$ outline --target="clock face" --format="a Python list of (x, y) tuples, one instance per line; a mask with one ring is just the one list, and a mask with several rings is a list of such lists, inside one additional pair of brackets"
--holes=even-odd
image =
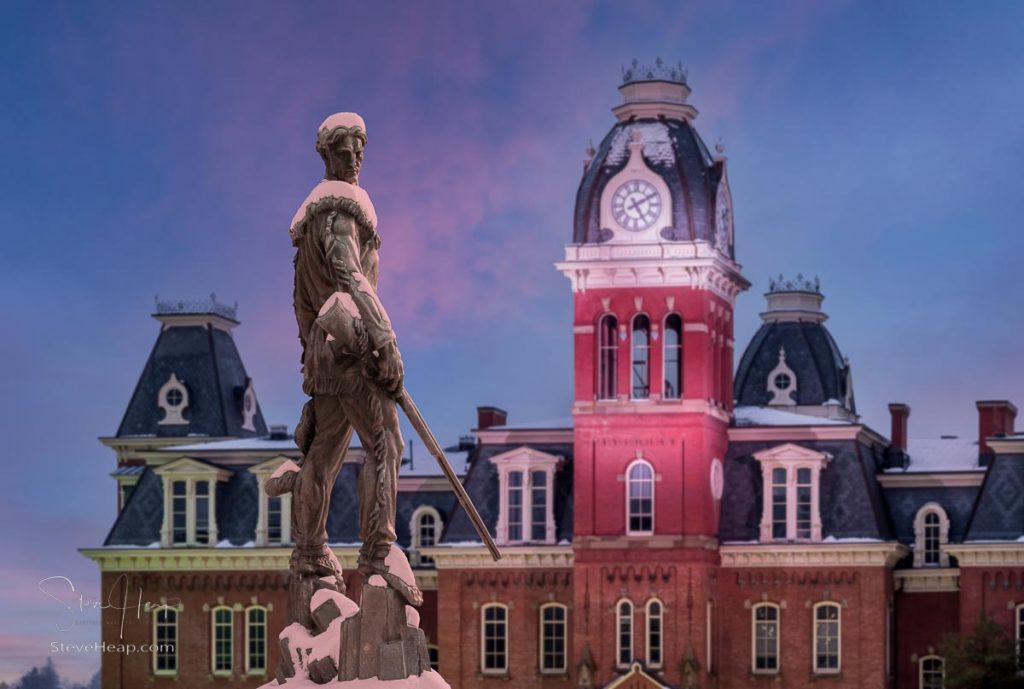
[(653, 185), (643, 180), (632, 180), (624, 183), (614, 192), (611, 203), (613, 216), (620, 226), (630, 231), (640, 231), (649, 228), (661, 214), (662, 202), (660, 195)]

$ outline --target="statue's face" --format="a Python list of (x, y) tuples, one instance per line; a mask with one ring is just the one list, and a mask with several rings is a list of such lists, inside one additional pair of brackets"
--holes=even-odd
[(351, 134), (347, 134), (337, 140), (326, 150), (327, 156), (326, 165), (328, 179), (344, 181), (353, 184), (358, 183), (358, 176), (363, 158), (363, 144), (361, 138)]

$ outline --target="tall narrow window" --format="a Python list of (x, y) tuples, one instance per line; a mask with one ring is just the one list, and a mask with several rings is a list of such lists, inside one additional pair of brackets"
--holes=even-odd
[(267, 545), (281, 545), (283, 541), (283, 504), (281, 496), (267, 496)]
[(633, 319), (632, 342), (632, 358), (631, 362), (632, 378), (632, 399), (647, 399), (650, 394), (650, 367), (649, 363), (650, 353), (650, 322), (648, 316), (640, 314)]
[(774, 468), (772, 472), (772, 536), (776, 539), (785, 539), (787, 535), (787, 471), (783, 468)]
[(513, 542), (523, 540), (523, 471), (510, 471), (508, 481), (508, 540)]
[(482, 609), (482, 632), (481, 636), (482, 646), (481, 660), (483, 672), (492, 673), (502, 673), (508, 671), (508, 610), (506, 606), (499, 604), (487, 604)]
[(267, 610), (262, 607), (249, 607), (246, 612), (246, 671), (250, 674), (265, 674), (267, 667)]
[(168, 607), (160, 607), (154, 611), (154, 633), (153, 664), (155, 674), (176, 674), (178, 667), (177, 642), (178, 632), (178, 611)]
[(662, 666), (663, 644), (663, 622), (662, 605), (660, 601), (653, 599), (647, 603), (647, 665), (652, 668), (658, 668)]
[(622, 667), (628, 667), (633, 659), (633, 604), (627, 600), (621, 600), (617, 607), (617, 666)]
[(567, 642), (567, 609), (563, 604), (551, 603), (540, 607), (540, 666), (542, 672), (561, 673), (567, 670), (566, 652)]
[(172, 486), (172, 544), (183, 544), (187, 542), (187, 481), (173, 481)]
[(664, 378), (663, 399), (680, 399), (682, 395), (682, 318), (677, 314), (670, 314), (665, 322), (663, 346), (664, 368)]
[(599, 353), (598, 398), (604, 400), (614, 400), (617, 395), (617, 385), (616, 381), (617, 367), (617, 320), (613, 315), (607, 314), (601, 318), (599, 329)]
[(801, 539), (810, 539), (812, 534), (812, 471), (808, 468), (798, 468), (796, 472), (796, 538)]
[(430, 667), (433, 671), (438, 671), (439, 667), (439, 649), (437, 645), (431, 644), (428, 647), (428, 656)]
[(231, 674), (233, 667), (233, 610), (228, 607), (215, 607), (212, 612), (212, 673), (217, 674)]
[(920, 689), (944, 689), (944, 658), (935, 655), (922, 657), (919, 662), (919, 685)]
[(543, 542), (546, 538), (548, 520), (547, 515), (547, 471), (533, 471), (530, 473), (531, 479), (531, 540)]
[(940, 559), (940, 519), (938, 514), (934, 512), (929, 512), (925, 515), (924, 524), (924, 564), (928, 566), (938, 566)]
[(1015, 615), (1015, 631), (1017, 650), (1018, 670), (1024, 670), (1024, 604), (1016, 606)]
[(194, 484), (195, 494), (195, 539), (197, 544), (209, 544), (210, 540), (210, 482), (206, 481), (198, 481)]
[(653, 532), (654, 496), (654, 473), (650, 464), (643, 460), (637, 460), (630, 465), (627, 474), (627, 534), (649, 534)]
[[(430, 507), (422, 507), (414, 514), (413, 525), (413, 548), (417, 550), (424, 547), (431, 547), (437, 544), (440, 523), (439, 515)], [(433, 564), (433, 560), (428, 556), (416, 553), (416, 563), (420, 565), (428, 565)]]
[(753, 672), (777, 672), (779, 668), (779, 608), (775, 604), (757, 604), (753, 609)]
[(840, 605), (833, 603), (819, 603), (814, 608), (814, 622), (815, 626), (814, 639), (814, 671), (821, 673), (838, 672), (840, 668), (841, 641), (840, 636)]

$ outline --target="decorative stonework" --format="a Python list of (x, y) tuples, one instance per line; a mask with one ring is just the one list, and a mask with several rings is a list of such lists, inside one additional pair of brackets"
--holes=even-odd
[(710, 487), (712, 496), (714, 500), (720, 500), (723, 494), (724, 486), (724, 472), (722, 463), (720, 459), (714, 458), (712, 461), (710, 471)]
[(942, 550), (947, 554), (956, 557), (961, 568), (968, 566), (1006, 566), (1017, 567), (1024, 566), (1024, 542), (1018, 541), (1014, 542), (996, 542), (986, 543), (980, 542), (945, 545)]
[(784, 347), (780, 347), (778, 364), (767, 376), (767, 390), (773, 397), (767, 404), (774, 406), (792, 406), (797, 404), (794, 396), (797, 391), (797, 375), (786, 363)]
[(545, 546), (507, 546), (502, 549), (502, 558), (495, 563), (481, 543), (475, 546), (440, 546), (422, 549), (421, 553), (433, 559), (438, 570), (457, 569), (504, 569), (527, 568), (550, 568), (573, 567), (573, 550), (571, 545)]
[[(754, 458), (761, 464), (763, 485), (762, 514), (760, 525), (760, 538), (761, 542), (802, 540), (813, 542), (822, 541), (822, 526), (820, 514), (820, 473), (832, 459), (831, 455), (790, 443), (786, 443), (775, 447), (755, 453)], [(784, 538), (773, 536), (773, 487), (777, 484), (772, 480), (777, 469), (785, 472), (786, 534)], [(811, 520), (806, 535), (801, 535), (797, 515), (798, 491), (798, 479), (800, 470), (808, 470), (810, 474), (810, 506)]]
[(928, 502), (919, 509), (914, 520), (915, 545), (913, 558), (915, 567), (936, 566), (926, 562), (926, 520), (929, 515), (935, 515), (937, 519), (938, 534), (937, 543), (939, 561), (937, 566), (944, 568), (949, 567), (949, 554), (942, 550), (942, 546), (948, 543), (950, 523), (948, 516), (944, 508), (936, 502)]
[(893, 572), (895, 589), (909, 593), (918, 592), (952, 592), (959, 591), (960, 570), (956, 568), (937, 569), (903, 570), (897, 570)]
[(246, 387), (243, 393), (241, 402), (242, 428), (249, 431), (255, 432), (254, 419), (257, 413), (257, 403), (252, 381), (251, 377), (247, 382)]
[(157, 393), (157, 404), (164, 412), (164, 417), (157, 424), (162, 425), (185, 425), (189, 423), (182, 415), (189, 405), (189, 395), (188, 390), (182, 382), (177, 378), (176, 374), (172, 372), (167, 380)]
[(766, 545), (756, 544), (723, 544), (719, 550), (723, 567), (841, 567), (882, 566), (890, 568), (910, 553), (909, 549), (896, 542), (856, 543), (799, 545), (775, 544)]

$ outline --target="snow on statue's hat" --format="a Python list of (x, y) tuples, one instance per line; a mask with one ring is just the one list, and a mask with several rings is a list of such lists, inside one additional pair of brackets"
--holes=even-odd
[(318, 129), (318, 136), (322, 136), (337, 128), (342, 127), (348, 129), (358, 128), (366, 135), (366, 126), (361, 116), (356, 113), (346, 112), (332, 114), (325, 119)]

